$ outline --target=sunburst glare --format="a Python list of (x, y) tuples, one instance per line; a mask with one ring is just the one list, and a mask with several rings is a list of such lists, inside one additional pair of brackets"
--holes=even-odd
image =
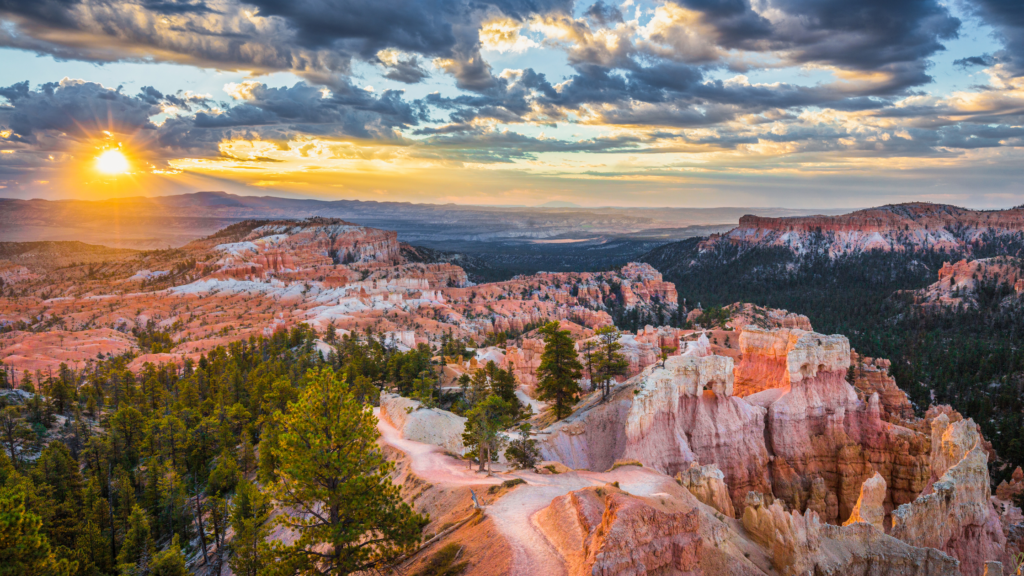
[(124, 154), (120, 150), (112, 149), (104, 152), (97, 157), (96, 162), (96, 168), (101, 172), (108, 174), (121, 174), (127, 172), (131, 166)]

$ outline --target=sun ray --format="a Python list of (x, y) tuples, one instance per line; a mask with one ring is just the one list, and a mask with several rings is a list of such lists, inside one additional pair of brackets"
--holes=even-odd
[(114, 149), (110, 149), (99, 155), (96, 159), (96, 168), (101, 172), (108, 174), (122, 174), (128, 171), (130, 167), (128, 160), (120, 150)]

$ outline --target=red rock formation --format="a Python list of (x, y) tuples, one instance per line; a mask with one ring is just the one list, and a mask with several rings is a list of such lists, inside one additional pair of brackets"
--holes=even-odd
[(793, 328), (808, 331), (812, 330), (811, 323), (806, 316), (778, 309), (772, 309), (758, 306), (748, 303), (735, 303), (726, 307), (731, 316), (725, 325), (739, 331), (751, 324), (763, 329), (780, 328)]
[(999, 211), (975, 211), (953, 206), (922, 203), (909, 203), (862, 210), (839, 216), (822, 216), (773, 218), (746, 215), (740, 219), (738, 227), (724, 235), (714, 235), (702, 244), (702, 249), (713, 249), (718, 242), (727, 242), (744, 246), (785, 246), (799, 252), (806, 249), (813, 234), (823, 234), (830, 244), (830, 252), (835, 254), (875, 249), (888, 250), (903, 250), (907, 245), (914, 249), (969, 249), (973, 242), (981, 241), (986, 233), (1005, 234), (1017, 234), (1024, 231), (1024, 209), (1018, 208)]
[[(794, 509), (817, 508), (825, 520), (833, 523), (846, 519), (857, 501), (862, 482), (878, 471), (890, 488), (885, 502), (889, 509), (912, 499), (923, 489), (928, 476), (928, 438), (920, 433), (882, 421), (881, 403), (875, 394), (862, 401), (845, 379), (851, 356), (848, 342), (842, 336), (825, 336), (800, 330), (778, 329), (769, 331), (750, 326), (740, 334), (741, 361), (735, 369), (736, 393), (768, 409), (768, 449), (774, 456), (771, 467), (773, 493)], [(894, 407), (903, 404), (894, 398)]]
[(851, 370), (848, 374), (848, 379), (857, 391), (858, 398), (866, 402), (872, 394), (878, 394), (880, 399), (883, 419), (896, 423), (914, 418), (914, 410), (906, 394), (897, 385), (894, 378), (889, 375), (890, 362), (886, 359), (863, 357), (859, 356), (855, 351), (851, 350)]
[(770, 485), (768, 475), (768, 454), (764, 441), (764, 409), (753, 406), (732, 395), (732, 358), (717, 356), (699, 357), (675, 356), (666, 361), (664, 368), (656, 367), (647, 373), (638, 385), (626, 424), (627, 441), (623, 458), (639, 460), (648, 466), (671, 475), (687, 470), (695, 463), (716, 465), (723, 473), (735, 508), (740, 509), (749, 490), (768, 491)]
[(1008, 562), (1005, 537), (997, 513), (990, 502), (990, 484), (987, 464), (988, 458), (976, 425), (970, 419), (951, 424), (945, 415), (940, 415), (931, 422), (933, 447), (931, 456), (932, 472), (936, 479), (925, 494), (892, 512), (892, 535), (912, 545), (939, 549), (960, 560), (962, 573), (968, 576), (982, 576), (986, 561)]
[(1014, 471), (1009, 482), (1005, 480), (1000, 483), (996, 490), (996, 496), (1000, 499), (1011, 503), (1017, 497), (1024, 491), (1024, 471), (1019, 465)]
[(934, 307), (977, 306), (977, 289), (983, 283), (990, 283), (1009, 287), (1018, 299), (1024, 292), (1024, 262), (1015, 257), (1002, 256), (977, 260), (962, 260), (953, 264), (946, 262), (938, 273), (938, 281), (927, 287), (913, 292), (916, 301), (926, 308)]
[(38, 275), (31, 273), (29, 269), (23, 266), (4, 260), (0, 260), (0, 286), (9, 285), (38, 278)]
[(694, 576), (722, 574), (751, 575), (759, 573), (754, 565), (738, 555), (730, 555), (720, 541), (721, 537), (714, 527), (720, 524), (695, 509), (692, 503), (677, 496), (669, 499), (642, 498), (628, 495), (611, 486), (578, 490), (556, 498), (537, 514), (537, 524), (568, 565), (570, 576), (639, 576), (647, 574), (685, 574)]
[(757, 543), (771, 551), (771, 565), (781, 574), (791, 575), (802, 574), (894, 575), (905, 574), (953, 576), (959, 574), (955, 560), (937, 550), (910, 546), (886, 535), (876, 526), (864, 521), (841, 527), (823, 524), (813, 510), (803, 514), (795, 511), (787, 512), (778, 501), (772, 501), (755, 492), (751, 492), (742, 516), (742, 523), (746, 531)]

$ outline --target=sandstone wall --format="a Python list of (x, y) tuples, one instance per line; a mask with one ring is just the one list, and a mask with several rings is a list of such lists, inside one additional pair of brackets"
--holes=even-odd
[(988, 457), (983, 446), (981, 436), (972, 420), (964, 420), (951, 424), (945, 413), (932, 420), (932, 473), (939, 476), (925, 494), (893, 511), (891, 535), (912, 545), (939, 549), (960, 560), (962, 573), (966, 576), (983, 576), (985, 561), (1009, 562), (1006, 556), (1006, 539), (1001, 527), (998, 515), (990, 503), (990, 482), (987, 465)]
[(667, 359), (664, 368), (654, 367), (639, 381), (626, 423), (624, 458), (637, 460), (662, 472), (673, 474), (689, 469), (692, 463), (715, 464), (723, 473), (733, 501), (738, 509), (749, 490), (767, 491), (770, 487), (767, 473), (768, 455), (764, 441), (764, 410), (731, 395), (733, 381), (732, 358), (718, 356), (677, 356)]

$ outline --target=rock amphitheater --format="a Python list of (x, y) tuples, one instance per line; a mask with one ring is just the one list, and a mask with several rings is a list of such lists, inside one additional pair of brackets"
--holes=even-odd
[[(615, 299), (628, 309), (676, 309), (677, 290), (649, 265), (631, 264), (612, 272), (540, 274), (475, 286), (457, 265), (408, 261), (394, 234), (333, 220), (238, 225), (177, 250), (123, 254), (104, 261), (11, 261), (1, 267), (7, 293), (0, 301), (0, 361), (17, 382), (64, 365), (86, 371), (96, 357), (141, 351), (131, 329), (164, 330), (174, 343), (164, 351), (138, 355), (131, 367), (193, 359), (221, 344), (306, 323), (319, 330), (357, 335), (371, 328), (398, 348), (438, 342), (444, 334), (481, 341), (494, 331), (526, 332), (501, 347), (478, 348), (474, 359), (450, 361), (442, 373), (451, 380), (490, 361), (516, 371), (520, 397), (535, 409), (535, 434), (543, 461), (535, 470), (512, 470), (499, 461), (494, 476), (479, 475), (462, 457), (462, 417), (404, 398), (383, 394), (377, 412), (382, 446), (398, 465), (394, 476), (417, 509), (431, 514), (429, 545), (402, 568), (414, 574), (443, 543), (457, 543), (471, 560), (469, 574), (664, 575), (1010, 575), (1014, 555), (1024, 548), (1024, 517), (1012, 500), (1024, 490), (1022, 471), (993, 490), (988, 467), (996, 458), (974, 423), (947, 407), (931, 407), (921, 419), (888, 372), (887, 360), (858, 356), (845, 336), (814, 333), (806, 316), (743, 305), (732, 306), (732, 321), (711, 331), (649, 326), (620, 338), (629, 367), (606, 400), (597, 392), (586, 394), (570, 416), (552, 424), (542, 403), (532, 397), (543, 343), (527, 330), (545, 321), (560, 320), (573, 331), (578, 347), (611, 321), (609, 303)], [(943, 272), (943, 283), (964, 276), (960, 264)]]

